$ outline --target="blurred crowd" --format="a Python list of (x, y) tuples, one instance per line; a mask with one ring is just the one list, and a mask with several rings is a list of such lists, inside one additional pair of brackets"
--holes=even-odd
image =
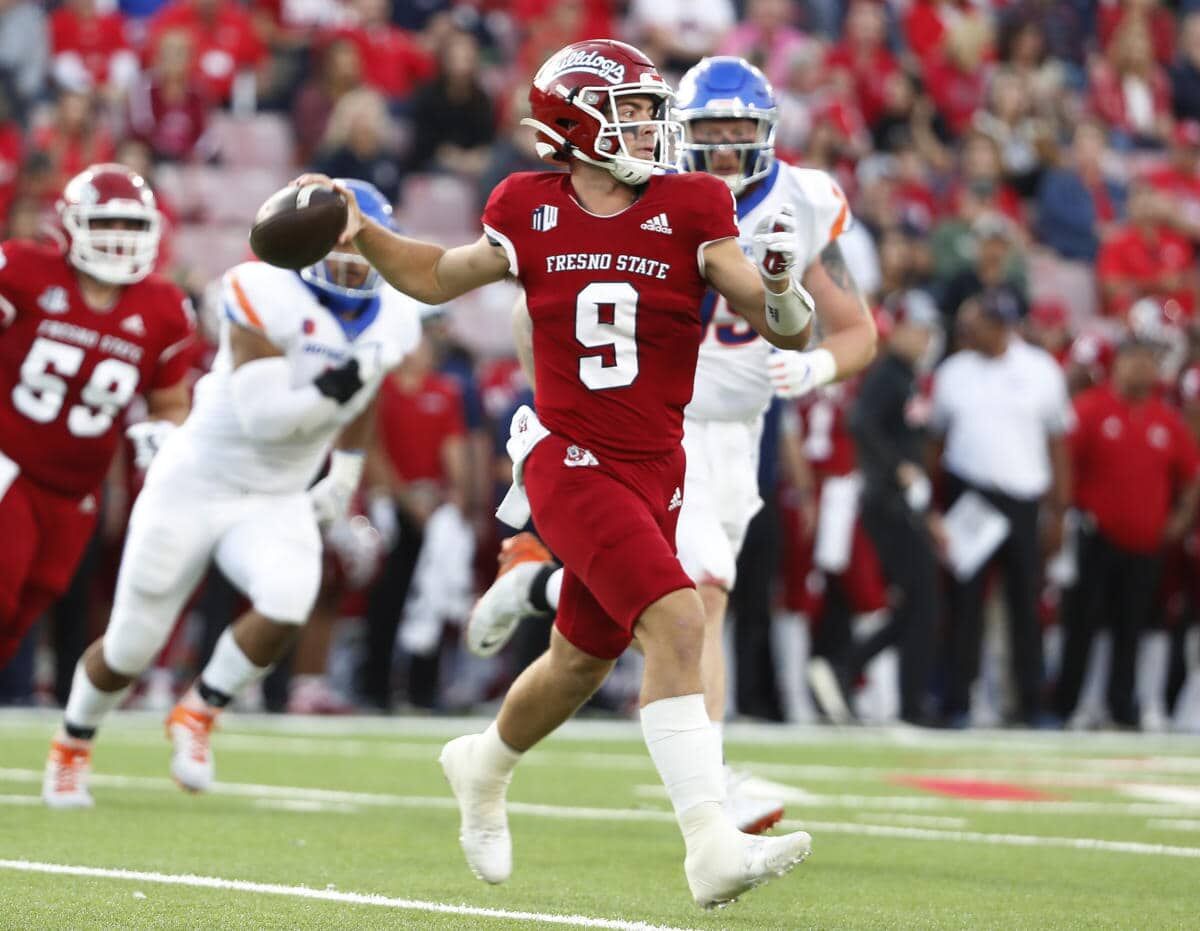
[[(752, 527), (732, 603), (732, 714), (805, 721), (817, 713), (805, 681), (809, 657), (827, 658), (853, 716), (884, 721), (1106, 725), (1200, 728), (1200, 537), (1194, 521), (1200, 405), (1197, 245), (1200, 240), (1200, 3), (1151, 0), (515, 0), (63, 0), (0, 0), (0, 224), (6, 237), (38, 237), (64, 180), (92, 161), (120, 160), (152, 180), (169, 225), (160, 265), (194, 295), (214, 340), (211, 284), (222, 269), (247, 257), (244, 235), (257, 203), (303, 167), (371, 181), (393, 200), (406, 231), (450, 244), (477, 237), (479, 208), (499, 178), (541, 166), (520, 123), (530, 76), (554, 49), (586, 37), (613, 36), (638, 44), (674, 80), (706, 54), (740, 54), (764, 70), (779, 98), (778, 156), (835, 175), (857, 219), (842, 241), (848, 263), (888, 339), (932, 312), (937, 336), (914, 353), (903, 334), (896, 344), (920, 387), (903, 416), (931, 440), (919, 466), (933, 493), (911, 516), (926, 525), (939, 562), (927, 579), (920, 639), (888, 634), (866, 662), (848, 660), (907, 602), (874, 534), (863, 532), (855, 383), (774, 405), (759, 478), (766, 506)], [(546, 640), (546, 623), (531, 622), (498, 662), (472, 659), (459, 647), (458, 630), (475, 594), (489, 583), (502, 534), (491, 513), (508, 480), (507, 416), (530, 392), (512, 356), (508, 319), (514, 289), (504, 284), (425, 314), (425, 344), (387, 383), (360, 515), (333, 530), (321, 605), (294, 657), (264, 685), (265, 706), (311, 712), (405, 707), (457, 711), (491, 699)], [(0, 700), (21, 703), (62, 700), (79, 650), (104, 627), (128, 507), (140, 477), (121, 462), (109, 481), (104, 523), (72, 591), (30, 638), (19, 662), (0, 676)], [(159, 706), (202, 663), (218, 632), (240, 609), (238, 594), (213, 574), (193, 601), (137, 700)], [(950, 570), (942, 515), (964, 488), (977, 490), (1006, 519), (1003, 539), (967, 569)], [(622, 710), (636, 693), (636, 656), (597, 700)], [(975, 407), (937, 387), (943, 364), (957, 355)], [(985, 427), (1024, 417), (1030, 430), (973, 439), (956, 431), (973, 417)], [(1039, 446), (1024, 465), (987, 444), (1007, 437)], [(1147, 434), (1150, 452), (1126, 468), (1124, 432)], [(1034, 361), (1016, 362), (1014, 344), (1053, 360), (1062, 388)], [(916, 653), (924, 657), (917, 685), (901, 687)], [(1046, 391), (1046, 409), (1016, 400)]]

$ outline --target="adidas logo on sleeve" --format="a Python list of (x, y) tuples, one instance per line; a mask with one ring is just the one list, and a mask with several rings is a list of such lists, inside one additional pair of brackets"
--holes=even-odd
[(673, 231), (670, 226), (666, 213), (662, 212), (646, 221), (641, 224), (641, 229), (671, 235)]

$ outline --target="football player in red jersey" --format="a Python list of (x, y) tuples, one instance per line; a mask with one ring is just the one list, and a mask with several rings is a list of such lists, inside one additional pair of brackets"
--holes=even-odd
[(97, 520), (97, 492), (119, 444), (122, 414), (137, 393), (146, 396), (149, 420), (129, 429), (143, 468), (162, 439), (187, 413), (190, 397), (184, 380), (195, 323), (188, 299), (176, 285), (151, 273), (160, 240), (161, 221), (152, 192), (141, 176), (118, 164), (92, 165), (67, 183), (58, 207), (67, 249), (16, 239), (0, 244), (0, 538), (5, 540), (5, 557), (0, 562), (0, 669), (8, 663), (33, 621), (67, 589)]
[[(675, 532), (685, 476), (681, 445), (683, 410), (691, 396), (702, 327), (699, 304), (710, 285), (763, 337), (781, 348), (802, 349), (808, 341), (813, 301), (797, 280), (795, 223), (787, 212), (766, 218), (750, 263), (738, 244), (733, 198), (725, 181), (706, 173), (667, 174), (681, 127), (666, 119), (673, 93), (641, 51), (611, 39), (569, 45), (546, 61), (535, 77), (530, 97), (539, 154), (567, 163), (570, 172), (512, 174), (493, 191), (483, 215), (484, 235), (472, 245), (450, 249), (389, 234), (352, 211), (345, 234), (391, 284), (425, 303), (445, 303), (474, 288), (513, 275), (524, 286), (533, 328), (537, 413), (525, 408), (515, 417), (510, 445), (518, 481), (510, 505), (519, 512), (525, 493), (540, 535), (567, 567), (550, 649), (516, 680), (488, 731), (450, 741), (440, 758), (463, 815), (460, 839), (471, 870), (488, 882), (503, 882), (511, 874), (511, 842), (506, 818), (505, 791), (519, 756), (564, 722), (598, 687), (636, 635), (645, 655), (641, 719), (646, 742), (675, 809), (686, 845), (685, 873), (694, 899), (704, 907), (731, 901), (749, 888), (784, 872), (808, 855), (811, 839), (804, 833), (758, 838), (738, 832), (722, 811), (723, 777), (720, 743), (705, 710), (700, 664), (705, 620), (703, 605), (675, 555)], [(329, 180), (308, 174), (299, 183)]]

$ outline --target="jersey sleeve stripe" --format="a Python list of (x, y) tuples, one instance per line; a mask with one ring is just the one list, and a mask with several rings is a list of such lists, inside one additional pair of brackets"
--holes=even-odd
[(0, 294), (0, 329), (5, 328), (12, 324), (16, 320), (17, 312), (15, 306), (4, 296)]
[(840, 211), (831, 228), (830, 232), (829, 241), (835, 240), (846, 230), (848, 215), (848, 205), (843, 201)]
[(499, 244), (503, 248), (509, 263), (511, 273), (514, 277), (519, 275), (518, 266), (517, 254), (513, 243), (510, 238), (501, 233), (491, 226), (484, 224), (483, 228), (488, 238)]
[(846, 229), (849, 216), (848, 204), (844, 195), (838, 186), (835, 183), (833, 190), (841, 205), (839, 212), (830, 230), (829, 241), (831, 242), (837, 239)]
[(230, 275), (229, 281), (239, 309), (245, 317), (245, 322), (260, 330), (265, 330), (263, 323), (251, 304), (244, 290), (235, 276)]

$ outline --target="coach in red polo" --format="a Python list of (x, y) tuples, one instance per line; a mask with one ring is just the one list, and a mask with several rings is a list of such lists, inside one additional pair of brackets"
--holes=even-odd
[(1119, 347), (1111, 381), (1078, 394), (1074, 401), (1077, 422), (1069, 443), (1073, 465), (1075, 505), (1083, 517), (1078, 542), (1079, 571), (1077, 585), (1067, 594), (1062, 611), (1066, 640), (1057, 697), (1058, 711), (1066, 718), (1076, 703), (1093, 635), (1105, 627), (1112, 630), (1113, 646), (1108, 688), (1109, 711), (1115, 723), (1133, 725), (1139, 722), (1134, 700), (1134, 672), (1139, 633), (1153, 610), (1164, 542), (1182, 537), (1194, 518), (1200, 491), (1200, 451), (1178, 412), (1157, 396), (1159, 346), (1128, 337)]

